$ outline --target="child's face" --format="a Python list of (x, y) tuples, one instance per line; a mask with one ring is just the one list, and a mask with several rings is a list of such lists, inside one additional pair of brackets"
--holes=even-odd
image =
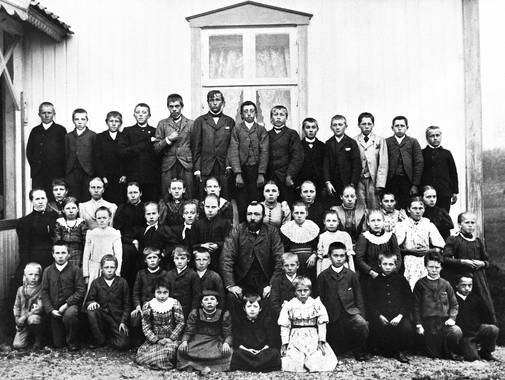
[(67, 220), (75, 220), (77, 217), (78, 212), (78, 208), (76, 204), (72, 202), (69, 203), (64, 206), (63, 211)]
[(355, 206), (356, 202), (357, 199), (355, 190), (349, 188), (344, 191), (345, 192), (341, 195), (341, 199), (343, 203), (343, 205), (347, 208), (352, 208)]
[(369, 215), (368, 222), (371, 231), (375, 233), (380, 233), (384, 228), (384, 219), (382, 213), (376, 212), (374, 212)]
[(55, 185), (57, 186), (53, 186), (53, 195), (55, 199), (57, 202), (61, 202), (67, 197), (68, 191), (65, 186)]
[(248, 300), (247, 302), (244, 306), (244, 310), (246, 314), (249, 318), (253, 320), (257, 318), (261, 310), (261, 306), (260, 306), (258, 301), (251, 303)]
[(111, 116), (107, 121), (108, 130), (114, 133), (118, 131), (122, 124), (121, 119), (117, 117), (113, 116)]
[(110, 217), (108, 212), (104, 210), (101, 210), (96, 213), (96, 221), (98, 225), (98, 227), (103, 229), (108, 228), (111, 217)]
[(183, 107), (182, 106), (180, 102), (181, 101), (175, 101), (173, 102), (169, 102), (168, 105), (168, 109), (170, 113), (171, 118), (175, 120), (179, 118), (182, 112)]
[(217, 214), (219, 210), (219, 206), (217, 200), (213, 198), (206, 198), (204, 202), (204, 208), (205, 214), (208, 219), (210, 219), (214, 218)]
[(44, 190), (39, 190), (38, 191), (34, 191), (32, 194), (32, 204), (35, 211), (41, 212), (45, 210), (47, 206), (47, 197)]
[(337, 230), (338, 226), (338, 218), (336, 214), (327, 214), (323, 222), (325, 226), (327, 231), (334, 232)]
[(285, 125), (287, 120), (287, 114), (285, 110), (283, 109), (276, 109), (272, 111), (271, 122), (273, 126), (279, 128)]
[(305, 138), (306, 137), (309, 139), (313, 139), (315, 138), (318, 131), (318, 127), (316, 123), (312, 122), (305, 122), (303, 126), (303, 130), (305, 134)]
[(142, 126), (143, 125), (147, 124), (148, 121), (150, 117), (150, 113), (148, 108), (146, 107), (141, 106), (137, 106), (134, 111), (134, 117), (137, 123)]
[(381, 202), (381, 204), (382, 208), (387, 212), (393, 212), (395, 208), (396, 203), (395, 199), (393, 195), (387, 194), (386, 196), (385, 194)]
[(66, 246), (59, 246), (57, 245), (53, 247), (53, 251), (52, 254), (56, 264), (61, 265), (65, 264), (68, 260), (69, 256), (68, 249)]
[(181, 270), (185, 268), (187, 266), (188, 262), (188, 257), (184, 254), (176, 254), (173, 259), (175, 264), (176, 268)]
[(306, 285), (302, 285), (301, 283), (295, 290), (295, 294), (297, 299), (303, 303), (305, 303), (309, 297), (311, 293), (311, 292), (310, 288)]
[(241, 115), (243, 120), (248, 123), (253, 123), (255, 119), (256, 115), (256, 111), (254, 106), (252, 105), (247, 105), (245, 106), (244, 106), (242, 111), (242, 115)]
[(86, 113), (77, 113), (74, 115), (73, 122), (77, 130), (82, 130), (86, 128), (88, 123), (88, 117)]
[(161, 303), (165, 302), (169, 297), (169, 289), (168, 289), (165, 287), (159, 287), (155, 289), (155, 299)]
[(202, 298), (201, 304), (204, 310), (208, 312), (212, 312), (215, 311), (218, 304), (217, 298), (215, 296), (211, 295), (207, 295)]
[(186, 190), (182, 182), (172, 182), (170, 185), (169, 192), (175, 200), (180, 200), (185, 192)]
[(219, 198), (221, 188), (218, 182), (214, 180), (208, 180), (204, 189), (205, 189), (207, 195), (212, 194), (214, 194), (218, 196)]
[(424, 204), (421, 202), (412, 202), (409, 208), (408, 209), (410, 215), (413, 220), (418, 221), (421, 219), (424, 213)]
[(42, 122), (43, 123), (47, 124), (52, 123), (54, 118), (55, 112), (53, 107), (51, 106), (42, 106), (40, 109), (38, 114)]
[(97, 201), (101, 199), (103, 195), (104, 191), (104, 187), (102, 182), (98, 180), (94, 180), (90, 182), (89, 187), (89, 191), (91, 196), (93, 200)]
[(341, 267), (345, 264), (346, 260), (346, 251), (343, 249), (333, 249), (331, 253), (330, 254), (330, 259), (333, 266), (337, 268)]
[(116, 269), (116, 265), (114, 261), (110, 260), (112, 261), (106, 261), (103, 263), (102, 270), (103, 277), (107, 280), (110, 280), (114, 278), (115, 276)]
[(267, 184), (269, 185), (265, 185), (263, 194), (267, 203), (275, 203), (277, 200), (279, 195), (279, 191), (277, 186), (273, 184)]
[(437, 129), (434, 129), (429, 132), (427, 136), (427, 141), (431, 146), (436, 147), (440, 146), (442, 138), (442, 135), (441, 130)]
[(404, 137), (409, 127), (407, 125), (405, 120), (403, 119), (398, 119), (400, 120), (395, 120), (395, 121), (392, 127), (391, 127), (396, 137), (400, 138)]
[(150, 253), (150, 254), (146, 256), (144, 260), (145, 260), (146, 264), (149, 269), (154, 270), (158, 269), (160, 261), (160, 259), (159, 255), (154, 253)]
[(201, 272), (206, 270), (208, 267), (210, 263), (211, 259), (210, 260), (210, 255), (206, 253), (196, 253), (195, 256), (195, 266), (197, 270)]
[(40, 279), (40, 273), (38, 269), (31, 266), (28, 266), (30, 267), (26, 268), (24, 273), (26, 278), (27, 284), (31, 286), (33, 286), (39, 283)]
[(305, 206), (295, 206), (292, 213), (294, 221), (299, 225), (303, 224), (305, 221), (307, 217), (307, 211)]
[(385, 275), (389, 275), (393, 273), (396, 268), (396, 261), (394, 257), (390, 258), (383, 258), (380, 263), (380, 266), (382, 270)]
[(436, 261), (429, 260), (426, 266), (426, 267), (428, 273), (428, 277), (435, 279), (439, 277), (441, 272), (442, 266), (440, 262)]
[(473, 287), (473, 279), (469, 277), (462, 277), (458, 283), (456, 287), (457, 291), (462, 295), (464, 296), (468, 296), (472, 291)]
[(362, 118), (361, 123), (358, 125), (361, 131), (364, 136), (368, 136), (372, 132), (374, 125), (374, 124), (371, 119), (372, 118), (367, 117), (363, 117), (365, 118)]
[(464, 215), (463, 217), (464, 219), (459, 224), (460, 229), (462, 233), (468, 234), (472, 234), (475, 232), (476, 226), (476, 216), (472, 215)]
[(295, 275), (296, 275), (297, 271), (299, 267), (299, 263), (298, 259), (291, 258), (293, 259), (288, 259), (283, 261), (283, 265), (282, 266), (285, 273), (287, 275), (291, 277)]
[(306, 203), (311, 204), (313, 203), (316, 197), (316, 190), (315, 186), (309, 183), (306, 183), (301, 186), (300, 192), (302, 200)]
[(429, 189), (431, 190), (426, 190), (423, 195), (423, 201), (427, 208), (428, 207), (433, 207), (436, 205), (437, 199), (437, 195), (435, 190), (433, 190)]
[(145, 209), (145, 214), (144, 214), (146, 221), (148, 225), (153, 225), (158, 222), (159, 216), (158, 210), (156, 205), (148, 205)]
[(213, 97), (208, 100), (208, 106), (212, 113), (216, 114), (220, 112), (224, 106), (224, 102), (222, 97), (221, 94), (214, 94)]
[(197, 213), (197, 206), (194, 204), (184, 205), (183, 217), (185, 224), (190, 225), (191, 225), (195, 222)]
[(141, 192), (137, 186), (133, 185), (127, 187), (127, 194), (128, 200), (131, 204), (135, 205), (139, 203), (141, 198), (142, 193)]
[(340, 138), (341, 137), (345, 134), (345, 129), (346, 131), (347, 125), (346, 120), (342, 119), (332, 119), (330, 127), (336, 137)]

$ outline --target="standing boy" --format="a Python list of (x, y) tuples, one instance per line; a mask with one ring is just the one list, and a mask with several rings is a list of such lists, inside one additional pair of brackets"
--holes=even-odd
[(363, 112), (358, 116), (358, 123), (361, 133), (354, 138), (358, 144), (362, 165), (362, 170), (360, 180), (358, 186), (358, 196), (363, 204), (369, 209), (378, 209), (380, 204), (379, 201), (379, 193), (385, 190), (388, 172), (388, 154), (386, 142), (384, 138), (373, 133), (374, 123), (374, 117), (371, 113)]
[(265, 127), (255, 122), (257, 112), (257, 108), (255, 103), (251, 101), (247, 101), (241, 104), (241, 114), (243, 122), (237, 125), (232, 131), (229, 152), (230, 164), (235, 175), (235, 190), (239, 220), (240, 224), (245, 221), (245, 214), (248, 206), (251, 201), (261, 201), (262, 196), (261, 191), (264, 183), (267, 170), (269, 150), (269, 138)]
[(214, 291), (219, 294), (220, 300), (218, 307), (220, 309), (225, 309), (225, 295), (223, 283), (221, 278), (218, 273), (217, 273), (208, 267), (211, 262), (211, 255), (207, 249), (203, 248), (199, 248), (193, 252), (195, 268), (197, 273), (201, 280), (201, 291), (208, 290)]
[(267, 179), (275, 182), (279, 189), (281, 200), (285, 200), (290, 206), (296, 199), (295, 181), (302, 166), (304, 157), (303, 150), (298, 133), (286, 126), (288, 115), (288, 109), (280, 104), (272, 108), (270, 113), (271, 121), (273, 128), (268, 132), (269, 136), (269, 160), (267, 174)]
[(194, 173), (199, 189), (199, 198), (202, 199), (204, 195), (204, 191), (203, 186), (208, 178), (214, 176), (218, 178), (222, 186), (222, 190), (221, 194), (225, 199), (229, 199), (228, 180), (228, 176), (231, 172), (231, 168), (228, 158), (228, 151), (230, 143), (232, 129), (235, 125), (234, 119), (222, 113), (225, 105), (225, 100), (223, 94), (218, 90), (212, 90), (207, 95), (207, 100), (209, 109), (208, 113), (197, 118), (194, 123), (192, 136), (193, 144)]
[(166, 203), (169, 199), (169, 191), (170, 184), (173, 178), (178, 178), (182, 179), (186, 188), (186, 193), (190, 199), (194, 196), (193, 170), (192, 143), (191, 137), (193, 128), (193, 120), (187, 119), (182, 113), (184, 106), (182, 97), (178, 94), (170, 94), (167, 98), (167, 107), (170, 113), (169, 117), (160, 121), (156, 129), (156, 139), (154, 143), (154, 149), (156, 154), (162, 157), (161, 162), (161, 185), (162, 197)]
[(32, 188), (39, 188), (44, 190), (49, 197), (52, 193), (52, 182), (54, 178), (60, 178), (65, 176), (65, 137), (67, 133), (66, 128), (58, 124), (54, 123), (55, 109), (52, 103), (48, 102), (44, 102), (40, 104), (38, 114), (41, 120), (41, 124), (33, 128), (29, 137), (26, 149), (26, 155), (31, 168)]
[(326, 145), (316, 137), (319, 129), (317, 120), (309, 117), (303, 121), (302, 126), (304, 137), (301, 141), (304, 154), (303, 164), (298, 174), (297, 183), (299, 186), (306, 181), (310, 181), (313, 182), (316, 188), (318, 196), (321, 200), (324, 188), (323, 171), (324, 158), (326, 149)]
[(388, 154), (388, 176), (386, 185), (386, 189), (394, 195), (400, 209), (407, 209), (410, 198), (418, 194), (418, 188), (421, 182), (421, 178), (423, 170), (424, 162), (422, 151), (417, 139), (405, 135), (409, 127), (407, 118), (403, 116), (396, 116), (392, 122), (392, 128), (394, 135), (386, 139)]
[(127, 349), (130, 343), (128, 326), (130, 318), (131, 308), (130, 291), (127, 283), (124, 278), (116, 276), (116, 271), (118, 264), (117, 258), (111, 254), (107, 254), (102, 257), (100, 261), (100, 266), (102, 275), (92, 282), (87, 298), (86, 306), (88, 319), (94, 339), (94, 343), (90, 345), (90, 349), (102, 347), (106, 346), (106, 331), (111, 333), (110, 346), (115, 349), (122, 350)]
[(340, 205), (342, 202), (339, 196), (347, 185), (351, 184), (357, 187), (360, 177), (362, 168), (359, 148), (355, 140), (344, 134), (347, 127), (346, 117), (340, 115), (335, 115), (331, 120), (330, 127), (335, 136), (327, 140), (323, 171), (324, 171), (324, 179), (329, 195), (329, 200), (332, 205)]

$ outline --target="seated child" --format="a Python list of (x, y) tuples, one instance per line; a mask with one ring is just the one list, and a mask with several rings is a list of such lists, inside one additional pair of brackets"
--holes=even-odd
[(165, 279), (160, 277), (153, 283), (154, 294), (154, 298), (144, 304), (142, 310), (142, 328), (147, 341), (138, 349), (135, 361), (140, 365), (144, 365), (154, 369), (169, 370), (174, 368), (176, 359), (176, 353), (184, 327), (184, 319), (181, 304), (173, 298), (169, 297), (169, 284)]
[(69, 257), (68, 248), (65, 242), (62, 241), (53, 243), (53, 253), (54, 263), (45, 269), (42, 280), (42, 288), (41, 297), (44, 308), (50, 319), (53, 341), (57, 348), (63, 348), (67, 343), (70, 347), (70, 351), (79, 351), (80, 345), (77, 336), (79, 310), (83, 302), (86, 290), (82, 270), (78, 267), (68, 262)]
[(15, 349), (27, 348), (31, 336), (35, 335), (34, 349), (39, 349), (44, 346), (45, 334), (47, 327), (47, 316), (44, 311), (41, 299), (41, 290), (42, 268), (40, 264), (35, 262), (30, 262), (24, 267), (23, 285), (18, 288), (13, 310), (16, 326), (16, 334), (13, 343)]
[(410, 318), (413, 299), (412, 293), (409, 285), (405, 277), (396, 271), (399, 254), (391, 251), (385, 250), (378, 255), (381, 274), (375, 277), (371, 282), (370, 296), (370, 301), (368, 306), (370, 327), (372, 334), (376, 339), (375, 345), (385, 357), (391, 357), (395, 356), (401, 363), (409, 363), (409, 360), (401, 350), (408, 347), (414, 336), (414, 328)]
[(362, 293), (356, 273), (344, 267), (347, 257), (347, 249), (343, 242), (335, 242), (330, 245), (329, 250), (329, 254), (332, 265), (321, 273), (318, 277), (318, 288), (321, 300), (327, 309), (329, 317), (328, 332), (328, 342), (333, 349), (338, 354), (346, 351), (343, 345), (345, 337), (348, 342), (352, 344), (352, 350), (357, 361), (364, 361), (368, 360), (366, 342), (369, 333), (368, 324), (365, 319), (365, 310)]
[(111, 333), (110, 346), (115, 349), (119, 350), (123, 350), (128, 348), (130, 341), (128, 324), (129, 324), (131, 308), (130, 291), (127, 283), (125, 279), (116, 275), (118, 260), (113, 254), (106, 254), (101, 259), (100, 264), (102, 275), (92, 282), (86, 304), (87, 314), (94, 340), (90, 346), (90, 350), (106, 346), (106, 332)]
[[(482, 298), (472, 292), (473, 284), (473, 275), (469, 273), (460, 276), (456, 286), (456, 297), (459, 305), (459, 309), (456, 322), (463, 332), (463, 337), (459, 345), (459, 349), (465, 360), (470, 361), (481, 359), (492, 361), (499, 360), (491, 354), (495, 350), (499, 329), (493, 322), (492, 317), (484, 303)], [(480, 345), (480, 350), (477, 349)]]
[(427, 185), (421, 189), (421, 193), (425, 207), (425, 211), (423, 216), (431, 221), (437, 228), (444, 240), (446, 240), (450, 236), (450, 232), (454, 227), (452, 220), (448, 212), (443, 208), (437, 206), (437, 193), (435, 189), (431, 186)]
[(339, 219), (338, 230), (347, 232), (351, 237), (353, 244), (356, 244), (357, 239), (360, 235), (362, 233), (366, 231), (366, 216), (367, 210), (363, 205), (355, 203), (357, 202), (356, 188), (352, 185), (346, 185), (344, 188), (340, 197), (342, 201), (342, 205), (330, 207), (335, 210)]
[[(213, 194), (217, 196), (218, 202), (218, 213), (225, 219), (229, 221), (230, 225), (233, 224), (233, 207), (232, 203), (228, 201), (224, 198), (220, 197), (221, 191), (221, 183), (217, 177), (209, 177), (205, 182), (204, 186), (205, 194), (204, 198), (208, 195)], [(205, 209), (204, 202), (200, 202), (200, 208), (199, 213), (200, 217), (203, 217)]]
[(260, 296), (256, 294), (252, 294), (244, 296), (243, 303), (243, 312), (238, 313), (233, 320), (233, 325), (234, 351), (231, 363), (231, 370), (238, 370), (256, 372), (267, 372), (280, 370), (281, 366), (281, 360), (279, 350), (273, 347), (274, 339), (273, 326), (267, 312), (262, 310), (261, 302), (262, 300)]
[(462, 337), (462, 331), (456, 324), (456, 317), (458, 313), (458, 303), (453, 289), (450, 283), (440, 277), (443, 259), (440, 253), (436, 252), (431, 252), (424, 256), (424, 261), (428, 275), (418, 280), (415, 285), (413, 293), (414, 297), (413, 316), (416, 327), (417, 333), (424, 336), (424, 339), (428, 356), (432, 358), (448, 358), (455, 361), (462, 361), (463, 357), (454, 352)]
[(232, 326), (230, 314), (227, 311), (216, 308), (219, 302), (219, 294), (210, 290), (204, 290), (200, 298), (201, 308), (192, 310), (187, 320), (187, 326), (181, 343), (178, 349), (177, 362), (177, 368), (180, 370), (185, 370), (189, 372), (193, 370), (201, 371), (201, 375), (207, 375), (212, 371), (229, 371), (233, 350), (231, 347), (232, 343)]
[(403, 220), (407, 219), (407, 213), (402, 209), (400, 210), (396, 209), (396, 202), (394, 194), (388, 192), (380, 193), (380, 208), (384, 215), (385, 227), (386, 232), (395, 232), (397, 224)]
[(345, 266), (355, 272), (355, 267), (354, 258), (355, 254), (351, 237), (347, 232), (337, 230), (339, 223), (337, 212), (331, 209), (326, 211), (323, 222), (326, 230), (319, 235), (317, 250), (317, 257), (316, 270), (317, 276), (326, 269), (331, 266), (331, 261), (328, 254), (328, 249), (331, 243), (339, 241), (345, 244), (347, 251), (347, 261)]
[(221, 309), (225, 309), (225, 295), (223, 283), (221, 277), (215, 272), (208, 267), (211, 262), (211, 256), (209, 252), (204, 248), (200, 248), (193, 252), (195, 268), (197, 273), (201, 280), (201, 290), (211, 290), (217, 292), (221, 301), (218, 307)]
[(177, 239), (179, 245), (186, 247), (191, 253), (192, 251), (193, 243), (192, 228), (194, 224), (198, 218), (198, 202), (195, 200), (190, 200), (185, 203), (183, 207), (182, 217), (184, 222), (180, 224), (173, 226), (172, 229)]
[(159, 201), (160, 219), (159, 218), (160, 224), (164, 224), (171, 227), (183, 223), (182, 213), (184, 204), (187, 202), (186, 187), (182, 179), (177, 178), (173, 178), (170, 183), (168, 194), (168, 200), (165, 201), (163, 198)]
[(290, 372), (311, 372), (334, 371), (338, 361), (332, 349), (326, 342), (326, 325), (329, 319), (325, 306), (321, 302), (319, 298), (314, 299), (310, 296), (313, 283), (305, 276), (298, 276), (293, 282), (296, 297), (283, 305), (278, 321), (281, 331), (281, 338), (282, 342), (281, 351), (282, 370)]
[(188, 316), (192, 309), (197, 309), (199, 304), (199, 299), (201, 292), (201, 280), (194, 270), (188, 267), (188, 264), (191, 257), (190, 253), (183, 247), (178, 246), (172, 251), (172, 256), (175, 266), (175, 268), (169, 271), (165, 277), (169, 283), (172, 297), (179, 301), (183, 309), (185, 321), (188, 317)]
[(489, 257), (487, 253), (484, 241), (480, 238), (474, 235), (476, 227), (477, 219), (475, 215), (469, 212), (465, 212), (458, 215), (458, 224), (460, 229), (455, 236), (450, 236), (447, 240), (443, 253), (444, 259), (444, 268), (441, 276), (454, 285), (458, 278), (464, 273), (472, 273), (473, 277), (473, 292), (481, 297), (485, 304), (493, 323), (496, 323), (496, 317), (494, 308), (485, 271), (489, 266)]
[(47, 210), (52, 210), (58, 213), (58, 217), (63, 217), (63, 202), (66, 198), (68, 194), (68, 186), (66, 182), (63, 178), (55, 178), (52, 182), (53, 195), (55, 200), (54, 202), (49, 202), (47, 206)]
[(271, 180), (266, 183), (264, 187), (263, 194), (265, 199), (262, 203), (265, 208), (265, 213), (263, 221), (265, 224), (269, 224), (279, 228), (286, 223), (291, 220), (291, 211), (286, 201), (279, 202), (278, 199), (280, 192), (277, 184)]

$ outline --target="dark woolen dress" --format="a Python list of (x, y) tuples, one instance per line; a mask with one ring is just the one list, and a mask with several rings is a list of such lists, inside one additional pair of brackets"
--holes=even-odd
[(454, 227), (453, 221), (447, 211), (437, 206), (432, 207), (425, 207), (425, 211), (422, 217), (428, 218), (436, 227), (445, 241), (450, 236), (450, 232)]

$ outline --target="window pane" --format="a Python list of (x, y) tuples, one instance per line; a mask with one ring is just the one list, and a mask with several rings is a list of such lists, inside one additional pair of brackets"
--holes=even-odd
[(289, 34), (258, 34), (256, 37), (256, 78), (283, 78), (290, 77), (290, 51)]
[(289, 115), (291, 115), (291, 93), (289, 89), (261, 89), (256, 92), (256, 103), (258, 108), (258, 112), (257, 119), (258, 123), (263, 123), (267, 129), (271, 129), (270, 116), (270, 110), (276, 105), (282, 105), (286, 107), (288, 111), (288, 122), (289, 120)]
[(227, 89), (220, 89), (225, 99), (225, 106), (223, 112), (227, 115), (231, 117), (237, 122), (241, 122), (240, 111), (240, 106), (243, 101), (243, 90)]
[(209, 37), (209, 77), (212, 79), (235, 78), (243, 78), (243, 40), (242, 35), (214, 35)]

